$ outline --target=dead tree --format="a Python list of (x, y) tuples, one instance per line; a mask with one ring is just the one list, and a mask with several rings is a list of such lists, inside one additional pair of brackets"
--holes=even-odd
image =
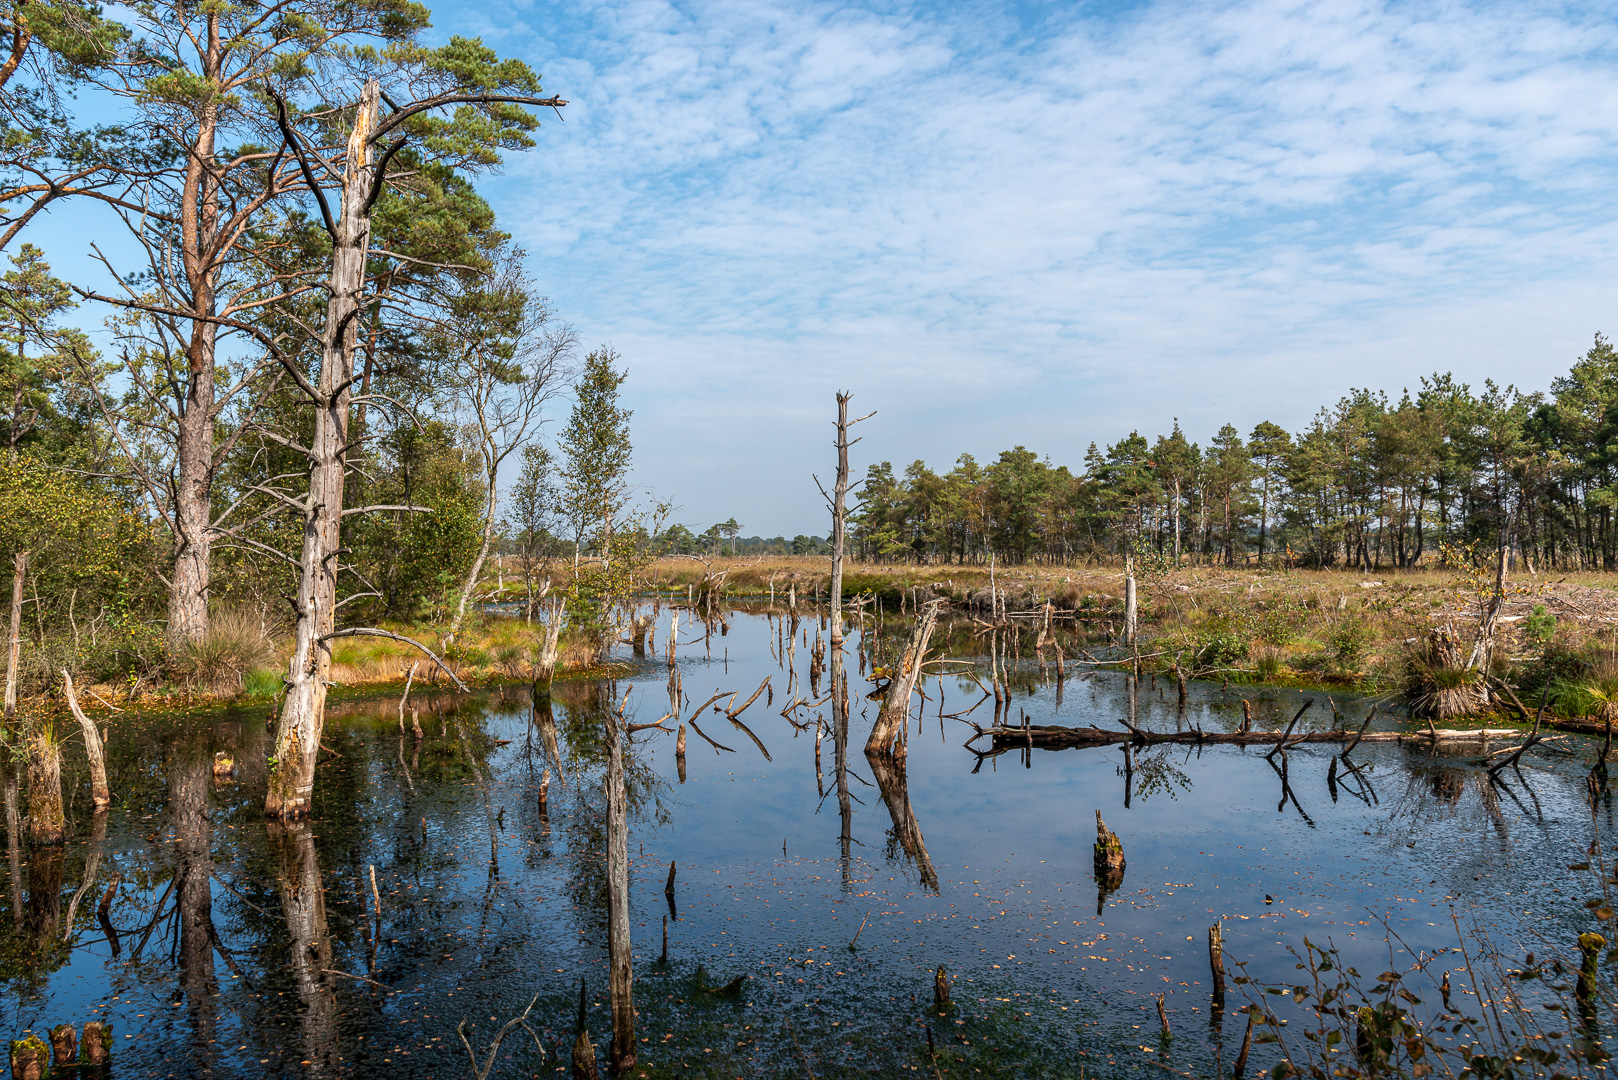
[(936, 624), (937, 613), (942, 600), (928, 603), (917, 617), (912, 637), (890, 680), (877, 718), (865, 747), (866, 754), (892, 753), (895, 740), (901, 738), (906, 730), (911, 698), (924, 661), (927, 647)]
[[(378, 299), (367, 292), (368, 262), (390, 255), (371, 247), (372, 211), (389, 180), (387, 167), (411, 136), (411, 120), (448, 105), (485, 110), (494, 131), (511, 122), (510, 105), (559, 106), (567, 102), (508, 92), (504, 85), (489, 87), (461, 85), (457, 75), (444, 84), (426, 84), (428, 95), (391, 106), (386, 116), (379, 115), (383, 89), (371, 78), (361, 88), (343, 150), (328, 158), (297, 129), (283, 102), (276, 98), (283, 147), (299, 164), (331, 241), (324, 320), (319, 332), (319, 368), (314, 384), (277, 341), (262, 336), (259, 343), (275, 354), (314, 414), (307, 444), (279, 436), (276, 440), (307, 460), (307, 487), (300, 497), (266, 484), (254, 488), (289, 512), (298, 525), (302, 543), (296, 557), (265, 548), (293, 565), (297, 573), (292, 651), (286, 678), (286, 690), (276, 727), (265, 810), (270, 817), (292, 818), (308, 813), (323, 723), (338, 600), (338, 575), (343, 571), (342, 522), (347, 517), (376, 510), (417, 511), (415, 506), (345, 507), (358, 322), (364, 310)], [(324, 192), (329, 187), (336, 192), (335, 213)], [(490, 106), (506, 107), (506, 113), (489, 116)], [(344, 634), (375, 632), (350, 628)]]
[(101, 738), (95, 726), (83, 712), (78, 702), (71, 677), (65, 668), (61, 672), (64, 682), (64, 693), (72, 713), (79, 724), (85, 741), (92, 783), (92, 803), (97, 810), (106, 808), (111, 801), (105, 766), (105, 757)]

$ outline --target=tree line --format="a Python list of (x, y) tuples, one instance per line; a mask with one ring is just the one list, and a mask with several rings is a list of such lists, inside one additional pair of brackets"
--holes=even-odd
[(1590, 349), (1542, 393), (1486, 382), (1479, 392), (1449, 374), (1434, 374), (1394, 399), (1384, 392), (1356, 389), (1294, 432), (1266, 420), (1244, 435), (1227, 423), (1205, 445), (1189, 440), (1175, 420), (1168, 434), (1149, 439), (1135, 431), (1106, 447), (1091, 443), (1081, 468), (1057, 465), (1020, 445), (984, 464), (965, 453), (943, 474), (917, 460), (899, 475), (888, 461), (869, 466), (852, 520), (851, 541), (865, 559), (929, 562), (1050, 561), (1147, 555), (1179, 563), (1347, 567), (1369, 570), (1414, 567), (1438, 558), (1442, 546), (1505, 547), (1534, 566), (1546, 569), (1613, 569), (1618, 557), (1618, 352), (1599, 334)]

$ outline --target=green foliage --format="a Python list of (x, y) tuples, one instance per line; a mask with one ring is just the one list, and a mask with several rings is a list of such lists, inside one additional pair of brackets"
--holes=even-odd
[(1544, 604), (1535, 604), (1530, 615), (1525, 618), (1523, 625), (1524, 634), (1529, 642), (1540, 645), (1548, 644), (1555, 634), (1557, 626), (1557, 618), (1549, 613)]
[(481, 545), (484, 507), (480, 484), (454, 443), (452, 431), (438, 421), (417, 428), (400, 428), (388, 441), (391, 468), (372, 474), (376, 482), (362, 486), (355, 497), (377, 505), (404, 504), (423, 508), (417, 512), (393, 511), (359, 517), (349, 526), (348, 539), (360, 577), (383, 594), (376, 603), (387, 616), (408, 620), (433, 618), (448, 610), (454, 594)]
[(1223, 667), (1237, 665), (1246, 660), (1249, 650), (1248, 632), (1235, 616), (1215, 615), (1204, 625), (1195, 647), (1194, 658), (1197, 664), (1204, 667)]
[(605, 546), (619, 525), (628, 501), (627, 477), (632, 455), (629, 426), (632, 413), (619, 404), (619, 388), (628, 374), (613, 367), (619, 356), (608, 347), (590, 353), (575, 387), (575, 401), (567, 426), (559, 440), (561, 451), (561, 510), (571, 528), (575, 543), (582, 547), (587, 538)]
[(1357, 617), (1344, 617), (1336, 620), (1328, 632), (1327, 638), (1336, 663), (1346, 670), (1357, 670), (1373, 638), (1372, 628), (1365, 619)]

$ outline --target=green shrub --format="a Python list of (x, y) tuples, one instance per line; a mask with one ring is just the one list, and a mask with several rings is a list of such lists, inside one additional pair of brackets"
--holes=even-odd
[(1532, 612), (1524, 621), (1524, 635), (1530, 642), (1541, 645), (1548, 643), (1554, 635), (1557, 625), (1557, 618), (1548, 612), (1544, 604), (1536, 604)]
[(1199, 664), (1213, 667), (1235, 665), (1246, 659), (1249, 651), (1248, 641), (1240, 626), (1231, 618), (1220, 616), (1210, 620), (1202, 632), (1195, 655)]
[(1297, 629), (1297, 622), (1293, 613), (1285, 609), (1273, 609), (1262, 613), (1256, 619), (1256, 629), (1259, 640), (1268, 645), (1283, 647), (1295, 641)]
[(1362, 618), (1342, 618), (1328, 632), (1328, 641), (1334, 658), (1343, 669), (1356, 670), (1363, 660), (1372, 637), (1371, 629)]

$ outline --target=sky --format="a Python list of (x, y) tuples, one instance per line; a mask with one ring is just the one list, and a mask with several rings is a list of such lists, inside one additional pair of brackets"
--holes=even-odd
[(833, 469), (834, 391), (852, 390), (856, 413), (876, 410), (853, 453), (856, 475), (874, 460), (947, 469), (963, 451), (984, 461), (1017, 444), (1078, 468), (1088, 445), (1181, 427), (1204, 443), (1226, 421), (1245, 432), (1262, 419), (1296, 430), (1355, 386), (1399, 392), (1435, 370), (1544, 390), (1602, 330), (1618, 333), (1612, 302), (1618, 228), (1618, 9), (1610, 4), (1291, 2), (843, 4), (803, 0), (578, 0), (568, 6), (495, 0), (434, 7), (435, 33), (471, 34), (532, 65), (570, 105), (544, 122), (536, 147), (481, 184), (556, 310), (592, 345), (611, 344), (628, 367), (639, 490), (674, 503), (674, 518), (700, 528), (734, 515), (746, 536), (827, 532), (827, 515), (812, 478)]

